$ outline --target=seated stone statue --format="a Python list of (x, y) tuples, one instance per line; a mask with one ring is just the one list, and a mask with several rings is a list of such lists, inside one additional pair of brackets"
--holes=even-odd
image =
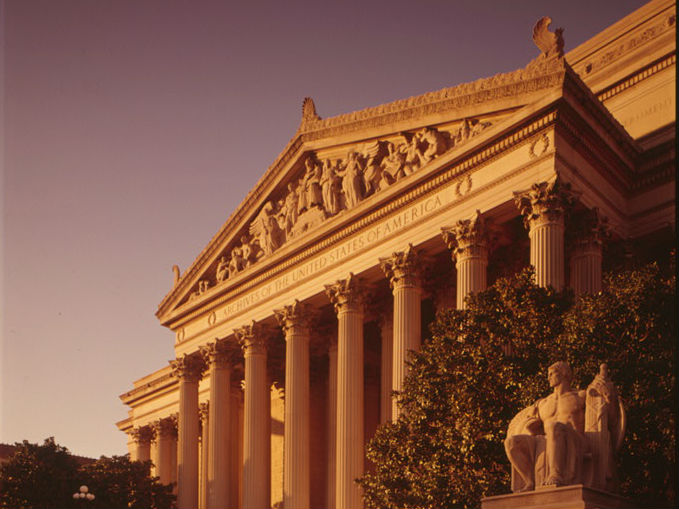
[(600, 371), (586, 390), (575, 390), (571, 388), (572, 373), (566, 362), (557, 362), (548, 368), (548, 381), (555, 392), (522, 410), (510, 422), (504, 447), (512, 466), (512, 492), (530, 491), (537, 488), (579, 484), (594, 488), (612, 491), (614, 478), (614, 454), (619, 449), (625, 430), (625, 415), (624, 408), (615, 388), (609, 379), (606, 365), (602, 364)]

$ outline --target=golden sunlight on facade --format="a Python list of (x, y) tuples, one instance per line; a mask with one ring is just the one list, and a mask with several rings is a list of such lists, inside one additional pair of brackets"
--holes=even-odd
[(548, 30), (549, 19), (537, 23), (533, 36), (542, 53), (519, 70), (331, 118), (319, 118), (311, 98), (304, 101), (299, 129), (250, 193), (182, 275), (176, 267), (174, 285), (159, 306), (156, 317), (176, 334), (176, 360), (139, 380), (121, 397), (130, 415), (117, 426), (127, 434), (132, 459), (152, 459), (162, 482), (177, 482), (178, 507), (314, 507), (359, 508), (363, 505), (360, 489), (353, 481), (369, 468), (363, 448), (379, 424), (398, 415), (389, 393), (400, 388), (405, 375), (407, 351), (419, 349), (423, 331), (440, 307), (463, 307), (466, 294), (482, 290), (496, 279), (532, 263), (540, 286), (571, 287), (577, 293), (599, 291), (609, 249), (628, 250), (642, 256), (675, 235), (675, 167), (676, 13), (674, 1), (654, 0), (563, 56), (561, 35)]

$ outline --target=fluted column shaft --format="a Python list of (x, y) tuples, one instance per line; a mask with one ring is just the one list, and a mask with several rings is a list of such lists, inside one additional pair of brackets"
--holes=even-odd
[[(393, 353), (391, 386), (393, 391), (401, 391), (408, 369), (406, 362), (410, 351), (419, 351), (421, 340), (421, 286), (418, 271), (418, 260), (411, 244), (406, 251), (395, 253), (389, 258), (380, 259), (381, 267), (389, 279), (393, 294)], [(392, 401), (391, 418), (396, 421), (400, 412), (395, 397)]]
[(336, 453), (337, 407), (337, 341), (334, 337), (330, 343), (328, 351), (328, 358), (329, 362), (328, 371), (328, 470), (327, 503), (328, 509), (335, 509), (336, 505), (336, 465), (337, 457)]
[(609, 230), (607, 219), (600, 214), (598, 207), (583, 211), (576, 216), (571, 226), (568, 244), (573, 247), (570, 260), (570, 285), (576, 295), (587, 293), (591, 294), (598, 293), (602, 287), (602, 243), (609, 235)]
[(144, 426), (135, 429), (132, 433), (133, 438), (135, 443), (135, 447), (133, 460), (140, 461), (147, 461), (151, 459), (151, 442), (153, 438), (153, 429), (149, 426)]
[(310, 337), (308, 321), (309, 308), (296, 300), (295, 303), (275, 312), (278, 320), (284, 331), (286, 343), (284, 429), (283, 505), (287, 509), (305, 509), (309, 507), (310, 494), (309, 389), (309, 343)]
[(466, 309), (465, 299), (470, 294), (485, 290), (487, 286), (487, 268), (488, 262), (487, 229), (486, 221), (478, 210), (472, 219), (458, 221), (454, 227), (442, 229), (443, 238), (452, 251), (452, 255), (456, 265), (457, 276), (456, 283), (456, 308), (461, 309)]
[(208, 480), (208, 463), (210, 459), (209, 442), (210, 444), (209, 433), (209, 424), (210, 420), (209, 409), (209, 402), (204, 402), (199, 404), (200, 428), (200, 473), (199, 477), (200, 481), (199, 488), (199, 509), (205, 509), (207, 506)]
[(270, 471), (271, 462), (269, 429), (270, 419), (270, 398), (266, 366), (267, 362), (267, 354), (264, 337), (252, 325), (236, 331), (244, 350), (245, 378), (243, 469), (243, 486), (242, 505), (244, 509), (258, 509), (271, 507)]
[(172, 417), (168, 417), (157, 422), (155, 426), (157, 446), (157, 453), (156, 464), (157, 474), (162, 484), (169, 484), (174, 482), (173, 461), (173, 449), (176, 449), (177, 431), (177, 424), (176, 419)]
[(198, 505), (198, 484), (199, 462), (198, 453), (199, 419), (198, 386), (202, 371), (202, 359), (196, 356), (185, 356), (173, 362), (174, 371), (179, 380), (178, 453), (177, 461), (178, 477), (178, 483), (177, 508), (182, 509), (195, 509)]
[(231, 435), (230, 431), (231, 409), (231, 364), (234, 353), (230, 345), (224, 341), (218, 341), (207, 345), (202, 351), (209, 368), (210, 386), (210, 396), (207, 449), (208, 459), (206, 475), (206, 508), (211, 509), (217, 509), (225, 507), (232, 503), (229, 480), (231, 475), (230, 446)]
[(570, 274), (570, 285), (576, 295), (588, 293), (591, 294), (598, 293), (602, 287), (602, 247), (600, 243), (594, 242), (587, 242), (576, 247), (571, 257)]
[(565, 284), (564, 277), (564, 213), (572, 205), (574, 194), (568, 184), (561, 184), (558, 179), (552, 182), (545, 182), (533, 185), (530, 190), (520, 193), (515, 193), (515, 201), (524, 219), (524, 225), (529, 229), (530, 247), (530, 262), (535, 270), (536, 283), (541, 287), (551, 286), (560, 291)]
[(535, 269), (536, 284), (543, 287), (551, 286), (558, 290), (562, 289), (564, 285), (564, 230), (563, 215), (552, 218), (544, 217), (531, 221), (529, 234), (530, 242), (530, 262)]
[(327, 293), (335, 305), (338, 318), (337, 399), (336, 460), (336, 509), (355, 509), (363, 507), (362, 494), (360, 488), (353, 481), (363, 474), (364, 458), (364, 399), (363, 304), (354, 276), (348, 279), (326, 288)]
[(392, 415), (392, 392), (393, 349), (394, 334), (393, 333), (393, 316), (384, 316), (380, 322), (381, 344), (381, 371), (380, 394), (380, 423), (383, 424), (389, 421)]

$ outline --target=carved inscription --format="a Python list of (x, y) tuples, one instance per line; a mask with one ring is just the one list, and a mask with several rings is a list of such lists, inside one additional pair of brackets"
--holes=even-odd
[(383, 222), (368, 228), (353, 238), (341, 243), (329, 251), (307, 262), (267, 284), (250, 292), (245, 296), (228, 305), (225, 310), (225, 316), (230, 316), (250, 307), (258, 302), (286, 289), (304, 279), (319, 273), (329, 266), (344, 260), (366, 248), (383, 240), (395, 233), (407, 228), (411, 224), (441, 208), (444, 202), (443, 191), (407, 208)]

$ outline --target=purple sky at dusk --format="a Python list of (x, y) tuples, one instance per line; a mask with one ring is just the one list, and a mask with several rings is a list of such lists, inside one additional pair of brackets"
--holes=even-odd
[(298, 129), (303, 98), (311, 95), (321, 116), (331, 116), (521, 68), (540, 53), (531, 40), (532, 25), (543, 15), (552, 16), (554, 27), (563, 27), (567, 52), (642, 5), (645, 0), (512, 0), (400, 0), (355, 2), (116, 0), (8, 0), (0, 2), (2, 19), (0, 137), (2, 160), (2, 340), (0, 344), (0, 442), (41, 441), (50, 435), (74, 453), (93, 457), (126, 453), (126, 437), (114, 425), (128, 414), (118, 395), (132, 388), (132, 381), (166, 365), (173, 356), (174, 335), (158, 324), (154, 311), (172, 284), (172, 264), (187, 268)]

